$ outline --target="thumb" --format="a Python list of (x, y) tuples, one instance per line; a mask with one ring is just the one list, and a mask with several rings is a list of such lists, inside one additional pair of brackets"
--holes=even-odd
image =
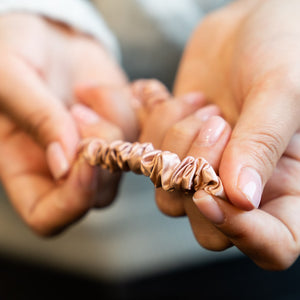
[(30, 66), (17, 57), (7, 55), (0, 59), (0, 76), (1, 80), (0, 93), (0, 109), (16, 122), (23, 130), (27, 132), (41, 145), (47, 150), (46, 154), (49, 167), (54, 177), (59, 178), (66, 174), (75, 155), (79, 137), (75, 123), (62, 101), (56, 98), (50, 91), (44, 82)]
[(294, 99), (274, 90), (267, 90), (269, 91), (250, 92), (243, 106), (242, 112), (234, 129), (230, 140), (223, 154), (220, 166), (220, 176), (223, 182), (226, 193), (231, 202), (237, 207), (246, 210), (250, 210), (259, 206), (262, 194), (263, 188), (265, 184), (273, 172), (279, 159), (285, 150), (292, 136), (299, 127), (299, 113)]

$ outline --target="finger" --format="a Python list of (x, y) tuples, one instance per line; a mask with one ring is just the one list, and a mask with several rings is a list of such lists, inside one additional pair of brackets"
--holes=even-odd
[(205, 99), (202, 93), (195, 94), (190, 94), (174, 100), (170, 101), (163, 102), (155, 106), (150, 114), (147, 118), (147, 120), (141, 134), (140, 139), (141, 142), (151, 142), (155, 148), (159, 149), (163, 141), (165, 135), (169, 128), (179, 121), (186, 117), (201, 107), (205, 104)]
[[(108, 142), (110, 142), (123, 139), (122, 131), (115, 125), (110, 123), (101, 117), (89, 108), (81, 104), (74, 104), (70, 110), (72, 114), (76, 121), (80, 134), (82, 138), (93, 137), (101, 138)], [(117, 194), (119, 182), (121, 178), (121, 173), (119, 172), (112, 173), (104, 169), (99, 167), (95, 167), (96, 176), (97, 180), (95, 202), (94, 206), (99, 208), (104, 207), (110, 204), (115, 198)]]
[(218, 170), (221, 157), (230, 137), (231, 129), (228, 123), (224, 119), (219, 116), (213, 116), (206, 120), (203, 124), (198, 135), (197, 135), (190, 148), (187, 154), (188, 155), (196, 157), (202, 157), (207, 160), (212, 167), (216, 170)]
[(271, 177), (266, 184), (264, 188), (263, 195), (261, 203), (262, 205), (267, 202), (271, 201), (273, 199), (281, 197), (287, 195), (296, 195), (300, 194), (299, 178), (300, 170), (300, 162), (289, 157), (283, 156), (277, 164), (276, 168)]
[(114, 124), (113, 124), (102, 117), (94, 111), (88, 107), (84, 105), (80, 104), (74, 104), (70, 109), (70, 111), (75, 120), (82, 138), (93, 137), (98, 137), (103, 139), (108, 142), (111, 142), (115, 140), (123, 140), (123, 134), (120, 128)]
[(145, 108), (147, 110), (151, 110), (155, 104), (162, 102), (172, 97), (166, 86), (161, 82), (155, 79), (140, 79), (132, 82), (130, 87), (132, 95), (138, 103), (135, 104)]
[(266, 204), (260, 209), (255, 209), (251, 211), (243, 211), (224, 201), (210, 196), (204, 198), (195, 194), (194, 201), (199, 210), (209, 219), (215, 224), (217, 228), (227, 236), (232, 242), (236, 246), (259, 266), (265, 269), (276, 270), (280, 270), (288, 268), (298, 257), (300, 248), (299, 241), (299, 213), (300, 207), (298, 198), (294, 196), (288, 196), (277, 199)]
[(196, 112), (182, 120), (176, 123), (168, 129), (164, 138), (161, 146), (161, 150), (167, 150), (175, 153), (182, 159), (187, 155), (191, 155), (195, 154), (199, 156), (194, 150), (192, 154), (187, 154), (198, 134), (206, 120), (213, 116), (219, 115), (220, 111), (218, 107), (214, 105), (208, 105), (197, 110)]
[[(203, 210), (206, 212), (204, 208), (200, 211), (197, 207), (197, 203), (190, 197), (184, 199), (184, 208), (188, 217), (193, 233), (197, 241), (200, 245), (206, 249), (214, 251), (219, 251), (224, 250), (232, 246), (232, 243), (229, 238), (218, 229), (212, 221), (203, 214)], [(203, 201), (203, 197), (205, 198), (207, 194), (203, 191), (200, 192), (202, 193), (198, 193), (198, 197), (201, 197), (201, 201)]]
[[(209, 105), (199, 109), (193, 114), (175, 124), (168, 130), (164, 139), (162, 143), (161, 150), (167, 150), (175, 153), (182, 159), (187, 155), (189, 155), (188, 151), (191, 147), (195, 140), (205, 120), (209, 119), (211, 116), (220, 114), (220, 111), (217, 106), (213, 105)], [(156, 189), (156, 201), (157, 205), (161, 211), (165, 214), (169, 216), (181, 216), (185, 214), (184, 202), (183, 201), (184, 195), (180, 192), (175, 191), (171, 193), (164, 191), (161, 189)], [(199, 157), (199, 153), (193, 152)]]
[(100, 85), (95, 87), (77, 87), (75, 91), (77, 97), (81, 103), (89, 107), (99, 115), (110, 122), (114, 124), (123, 130), (124, 134), (124, 138), (129, 141), (133, 141), (137, 139), (138, 131), (137, 117), (135, 115), (134, 109), (132, 108), (130, 100), (131, 96), (125, 88), (115, 88), (107, 87)]
[(299, 151), (300, 147), (300, 133), (299, 131), (294, 134), (289, 142), (289, 143), (286, 149), (285, 150), (284, 154), (288, 157), (295, 160), (300, 161), (300, 155)]
[(0, 96), (0, 109), (6, 113), (20, 125), (20, 127), (30, 133), (43, 147), (47, 148), (48, 159), (48, 163), (54, 177), (59, 178), (67, 173), (74, 158), (79, 137), (75, 124), (61, 101), (51, 94), (42, 80), (25, 62), (18, 58), (7, 54), (0, 57), (0, 75), (1, 79)]
[[(228, 123), (222, 118), (218, 116), (213, 116), (205, 122), (196, 138), (193, 142), (188, 154), (197, 157), (204, 157), (214, 169), (218, 170), (220, 160), (231, 133), (231, 129)], [(221, 232), (215, 228), (214, 224), (197, 210), (192, 200), (193, 199), (187, 199), (184, 203), (185, 210), (196, 238), (201, 245), (207, 249), (220, 251), (227, 248), (232, 245), (228, 238)], [(197, 193), (198, 197), (206, 197), (207, 194), (202, 190), (201, 192)]]
[(8, 197), (17, 211), (24, 220), (33, 230), (42, 235), (50, 235), (58, 232), (71, 223), (79, 219), (94, 203), (93, 198), (95, 194), (95, 178), (94, 169), (83, 162), (76, 162), (67, 178), (58, 182), (53, 181), (46, 164), (44, 152), (42, 148), (36, 143), (25, 133), (16, 128), (11, 132), (12, 122), (7, 118), (1, 116), (0, 120), (1, 126), (1, 132), (3, 128), (8, 129), (5, 135), (1, 135), (1, 141), (4, 143), (0, 149), (1, 150), (0, 169), (1, 181)]
[(165, 101), (171, 100), (172, 97), (166, 86), (161, 82), (155, 79), (140, 79), (132, 82), (130, 86), (130, 90), (132, 94), (131, 102), (137, 116), (138, 116), (139, 124), (140, 128), (143, 128), (148, 116), (151, 112), (155, 105)]
[[(9, 196), (17, 210), (28, 225), (38, 234), (45, 236), (57, 234), (67, 226), (79, 220), (95, 203), (96, 178), (94, 169), (85, 162), (81, 161), (75, 163), (68, 177), (64, 182), (55, 184), (48, 178), (36, 174), (20, 173), (10, 178), (6, 187)], [(20, 196), (19, 191), (22, 190), (22, 201), (20, 201)]]
[(220, 166), (220, 175), (224, 185), (228, 197), (233, 204), (242, 209), (249, 210), (259, 206), (264, 185), (271, 175), (279, 159), (282, 155), (288, 144), (292, 136), (299, 127), (299, 113), (295, 107), (297, 107), (292, 98), (275, 89), (260, 90), (258, 91), (252, 91), (247, 98), (241, 114), (233, 133), (230, 141), (224, 152)]

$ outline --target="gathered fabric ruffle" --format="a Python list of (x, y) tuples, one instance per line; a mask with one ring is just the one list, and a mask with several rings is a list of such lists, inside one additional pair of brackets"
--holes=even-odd
[(188, 193), (193, 193), (199, 190), (203, 190), (212, 195), (226, 200), (226, 198), (221, 180), (212, 167), (204, 158), (200, 157), (196, 158), (189, 156), (181, 160), (177, 154), (167, 151), (156, 150), (151, 143), (133, 143), (121, 141), (115, 141), (109, 144), (103, 140), (96, 138), (90, 138), (82, 141), (79, 148), (79, 155), (83, 157), (91, 166), (100, 166), (112, 172), (121, 171), (127, 172), (131, 171), (137, 174), (142, 174), (150, 178), (156, 188), (160, 187), (166, 191), (172, 191), (176, 190)]

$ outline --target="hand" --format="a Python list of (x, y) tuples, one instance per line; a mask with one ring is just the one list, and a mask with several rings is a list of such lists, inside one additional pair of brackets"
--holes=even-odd
[[(220, 109), (215, 105), (208, 105), (204, 96), (200, 93), (190, 93), (177, 98), (173, 98), (165, 93), (165, 88), (157, 83), (155, 85), (151, 84), (151, 92), (150, 94), (149, 82), (139, 80), (133, 84), (133, 93), (136, 98), (141, 100), (140, 116), (142, 114), (142, 128), (140, 138), (140, 142), (151, 142), (155, 148), (175, 153), (182, 159), (188, 156), (200, 157), (205, 157), (212, 167), (217, 170), (219, 166), (221, 156), (227, 143), (231, 133), (231, 129), (228, 123), (224, 119), (220, 117)], [(156, 188), (156, 202), (161, 211), (167, 215), (176, 217), (187, 214), (193, 220), (194, 230), (198, 240), (206, 248), (216, 247), (216, 241), (218, 241), (218, 247), (227, 248), (231, 243), (228, 238), (218, 231), (211, 222), (200, 214), (192, 200), (192, 195), (187, 195), (180, 191), (168, 192)], [(151, 106), (147, 105), (149, 98)], [(217, 218), (223, 215), (215, 216), (215, 220)], [(152, 101), (156, 99), (161, 101)], [(143, 93), (144, 90), (148, 91)]]
[(96, 108), (91, 97), (85, 97), (84, 103), (79, 103), (80, 90), (86, 86), (98, 84), (116, 89), (127, 84), (127, 78), (116, 62), (101, 45), (90, 37), (74, 31), (64, 25), (52, 22), (36, 16), (23, 14), (13, 14), (0, 17), (0, 146), (0, 173), (1, 181), (12, 203), (24, 220), (33, 230), (42, 235), (49, 235), (57, 233), (83, 216), (90, 207), (107, 205), (115, 196), (120, 175), (111, 175), (106, 172), (91, 168), (83, 161), (74, 162), (77, 146), (81, 138), (93, 135), (110, 140), (123, 138), (134, 139), (135, 123), (134, 113), (129, 109), (124, 111), (114, 110), (115, 101), (122, 102), (122, 98), (112, 99), (112, 110), (102, 110), (104, 103), (109, 99), (98, 97)]
[(194, 201), (200, 212), (214, 225), (218, 232), (214, 231), (208, 238), (208, 231), (203, 233), (197, 212), (193, 209), (187, 212), (198, 240), (203, 245), (206, 239), (210, 240), (208, 249), (219, 250), (226, 248), (226, 242), (219, 238), (220, 232), (261, 267), (269, 269), (284, 269), (290, 266), (299, 255), (300, 224), (299, 220), (300, 206), (299, 198), (300, 160), (299, 152), (300, 138), (299, 130), (300, 126), (299, 81), (300, 66), (298, 55), (300, 48), (300, 22), (297, 12), (300, 8), (300, 1), (292, 0), (287, 6), (280, 0), (261, 1), (240, 0), (208, 16), (197, 28), (187, 46), (179, 69), (174, 92), (178, 97), (188, 92), (200, 90), (214, 103), (218, 104), (224, 116), (234, 128), (229, 142), (220, 158), (219, 172), (231, 204), (207, 196), (200, 192), (194, 194)]

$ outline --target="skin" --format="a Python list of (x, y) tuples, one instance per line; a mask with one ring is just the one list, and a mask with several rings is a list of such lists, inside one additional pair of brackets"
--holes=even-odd
[[(84, 137), (97, 136), (110, 141), (116, 139), (134, 139), (136, 134), (136, 121), (133, 111), (126, 109), (121, 112), (112, 108), (117, 105), (130, 108), (128, 104), (122, 103), (122, 98), (107, 93), (101, 96), (97, 103), (92, 102), (92, 97), (87, 97), (83, 103), (80, 97), (82, 89), (96, 84), (113, 89), (122, 89), (127, 83), (127, 78), (115, 60), (101, 44), (90, 37), (72, 30), (61, 24), (52, 22), (36, 16), (24, 14), (9, 14), (0, 18), (0, 76), (1, 80), (0, 93), (0, 172), (1, 182), (11, 202), (26, 224), (39, 235), (47, 236), (57, 234), (78, 220), (93, 207), (101, 207), (110, 203), (116, 194), (120, 174), (109, 174), (103, 170), (93, 169), (80, 159), (75, 162), (76, 150), (80, 139)], [(111, 111), (103, 108), (111, 98)]]
[[(227, 202), (209, 196), (202, 192), (198, 192), (193, 197), (157, 194), (157, 203), (161, 210), (170, 216), (187, 214), (196, 238), (201, 245), (208, 249), (219, 251), (234, 245), (247, 255), (259, 266), (265, 269), (276, 270), (285, 269), (292, 265), (299, 255), (300, 222), (299, 217), (300, 209), (299, 198), (300, 194), (299, 181), (300, 177), (299, 136), (300, 120), (299, 89), (300, 67), (298, 57), (300, 49), (300, 22), (297, 13), (300, 7), (300, 1), (289, 1), (289, 5), (279, 0), (260, 1), (239, 0), (210, 15), (196, 28), (187, 45), (177, 75), (174, 92), (177, 97), (193, 91), (201, 91), (207, 98), (209, 103), (217, 104), (224, 118), (232, 128), (232, 133), (226, 144), (222, 139), (205, 149), (199, 148), (193, 154), (206, 157), (220, 174), (228, 198)], [(176, 152), (175, 140), (181, 135), (186, 144), (195, 143), (194, 125), (184, 126), (172, 117), (170, 112), (169, 130), (165, 130), (160, 146)], [(256, 191), (256, 202), (241, 191), (240, 171), (250, 167), (261, 186)], [(251, 176), (243, 179), (244, 184), (250, 183), (248, 191), (253, 187)], [(149, 133), (147, 139), (158, 140)], [(184, 152), (189, 153), (194, 147), (193, 145)], [(171, 133), (175, 125), (177, 133)], [(186, 137), (190, 135), (190, 143)]]
[[(289, 6), (278, 0), (240, 0), (207, 17), (195, 31), (188, 44), (179, 68), (174, 91), (176, 100), (157, 105), (149, 114), (149, 125), (144, 130), (141, 137), (146, 141), (153, 141), (156, 147), (177, 152), (182, 156), (189, 154), (203, 156), (219, 171), (228, 197), (228, 202), (213, 198), (201, 192), (196, 193), (193, 198), (178, 194), (166, 194), (157, 190), (157, 204), (165, 214), (174, 216), (187, 214), (197, 240), (203, 247), (213, 250), (222, 250), (235, 245), (262, 268), (277, 270), (288, 268), (299, 255), (299, 181), (300, 173), (298, 149), (299, 139), (299, 67), (298, 63), (299, 43), (299, 1), (289, 0)], [(92, 124), (78, 114), (72, 105), (74, 98), (91, 108), (94, 104), (80, 100), (80, 88), (73, 94), (75, 85), (86, 85), (96, 78), (106, 85), (109, 78), (123, 86), (127, 79), (102, 47), (87, 37), (39, 18), (19, 15), (12, 15), (1, 18), (0, 27), (1, 49), (0, 74), (3, 81), (0, 90), (1, 113), (0, 122), (0, 175), (4, 186), (14, 205), (27, 224), (37, 232), (44, 235), (57, 233), (80, 218), (92, 207), (97, 204), (97, 200), (90, 201), (96, 190), (98, 175), (80, 160), (58, 181), (54, 180), (48, 165), (46, 150), (54, 140), (60, 143), (70, 163), (74, 160), (75, 149), (80, 137), (89, 136), (95, 132), (98, 124), (100, 138), (109, 131), (100, 131), (107, 126), (113, 133), (106, 138), (119, 138), (133, 130), (119, 127), (129, 121), (113, 124), (117, 117), (109, 113)], [(254, 203), (242, 193), (238, 186), (240, 170), (250, 166), (258, 175), (261, 181), (261, 190), (258, 203)], [(213, 135), (216, 123), (223, 124), (223, 130), (214, 143), (207, 143), (207, 132)], [(205, 112), (205, 99), (218, 105)], [(204, 95), (182, 96), (191, 91), (203, 91)], [(82, 60), (81, 51), (88, 51), (95, 54)], [(13, 32), (19, 28), (29, 33), (21, 37)], [(32, 50), (37, 45), (42, 48), (40, 52), (32, 54)], [(186, 141), (178, 148), (179, 137)], [(161, 115), (167, 116), (160, 125)], [(92, 107), (99, 114), (102, 109)], [(153, 132), (162, 132), (154, 137)], [(18, 191), (23, 190), (21, 198)]]

